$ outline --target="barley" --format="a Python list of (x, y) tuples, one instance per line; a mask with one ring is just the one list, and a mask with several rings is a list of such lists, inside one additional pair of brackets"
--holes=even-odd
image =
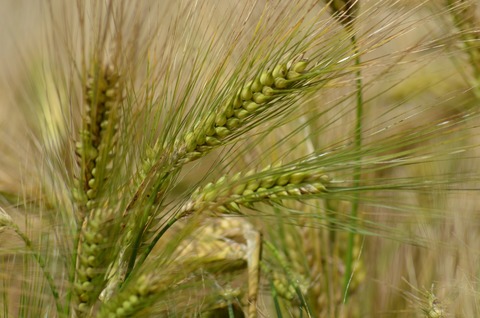
[[(269, 279), (274, 290), (277, 295), (297, 305), (301, 304), (301, 299), (299, 299), (299, 295), (307, 295), (309, 287), (309, 281), (302, 275), (287, 270), (283, 268), (284, 272), (282, 274), (277, 270), (275, 270), (270, 266), (268, 262), (264, 262), (261, 264), (263, 275)], [(289, 277), (287, 273), (290, 275)]]
[[(248, 309), (248, 317), (256, 318), (257, 310), (257, 299), (259, 275), (260, 247), (260, 236), (249, 223), (237, 218), (228, 219), (211, 219), (191, 235), (190, 240), (185, 240), (177, 248), (175, 259), (171, 264), (165, 263), (160, 267), (155, 264), (146, 268), (145, 272), (137, 275), (132, 275), (125, 283), (120, 292), (114, 293), (99, 310), (99, 317), (131, 317), (147, 310), (150, 304), (169, 293), (175, 293), (175, 288), (181, 291), (183, 286), (200, 279), (205, 283), (203, 275), (209, 271), (213, 276), (220, 270), (224, 272), (244, 268), (246, 262), (248, 270), (248, 293), (245, 305)], [(214, 308), (224, 306), (218, 299), (214, 299), (215, 303), (208, 307), (206, 311), (210, 311)], [(181, 271), (182, 275), (189, 274), (183, 278), (178, 276), (176, 271)], [(240, 295), (235, 289), (230, 295)], [(228, 300), (228, 294), (223, 294), (222, 298)], [(239, 242), (235, 241), (237, 237), (241, 237)], [(200, 293), (194, 297), (202, 297)], [(163, 308), (158, 310), (163, 313)]]
[(253, 318), (257, 316), (257, 302), (260, 276), (261, 240), (260, 233), (257, 232), (249, 222), (242, 218), (224, 217), (222, 218), (208, 218), (203, 222), (202, 226), (193, 233), (190, 238), (178, 247), (179, 253), (176, 262), (182, 264), (190, 262), (194, 264), (221, 262), (223, 271), (228, 271), (228, 265), (224, 261), (230, 261), (232, 269), (238, 267), (238, 261), (247, 262), (248, 290), (246, 304), (248, 316)]
[(215, 183), (209, 183), (205, 187), (197, 189), (192, 195), (190, 201), (185, 204), (177, 218), (183, 217), (197, 210), (210, 209), (222, 212), (239, 212), (240, 206), (249, 206), (256, 202), (263, 202), (274, 201), (284, 199), (297, 199), (303, 196), (315, 195), (326, 191), (325, 184), (329, 182), (329, 177), (322, 170), (317, 168), (312, 170), (300, 171), (296, 171), (294, 166), (285, 166), (264, 170), (258, 173), (252, 171), (244, 175), (238, 174), (231, 178), (221, 178)]
[(445, 316), (445, 311), (442, 307), (439, 300), (437, 298), (432, 292), (428, 296), (428, 309), (424, 309), (425, 315), (426, 313), (426, 318), (444, 318)]
[[(345, 298), (338, 284), (344, 274), (349, 280), (349, 293), (361, 282), (363, 269), (360, 246), (360, 229), (364, 226), (375, 234), (383, 234), (379, 221), (391, 222), (386, 210), (395, 208), (395, 217), (420, 210), (420, 205), (410, 202), (390, 203), (395, 194), (419, 190), (425, 193), (441, 182), (452, 193), (475, 188), (466, 182), (455, 188), (453, 183), (460, 179), (453, 170), (439, 169), (442, 181), (399, 175), (389, 179), (372, 175), (387, 169), (409, 167), (423, 160), (430, 166), (444, 159), (436, 157), (447, 149), (419, 151), (417, 145), (394, 154), (397, 149), (430, 139), (436, 132), (442, 137), (463, 131), (462, 138), (445, 138), (442, 143), (463, 142), (473, 118), (478, 119), (477, 113), (457, 113), (420, 131), (411, 131), (378, 143), (372, 141), (386, 129), (395, 108), (384, 108), (378, 118), (373, 98), (384, 93), (372, 80), (368, 97), (374, 124), (369, 127), (355, 126), (357, 136), (351, 139), (346, 124), (339, 139), (331, 142), (330, 129), (338, 123), (352, 123), (351, 118), (342, 121), (350, 100), (348, 83), (356, 83), (361, 96), (363, 69), (368, 67), (371, 80), (381, 78), (374, 66), (383, 66), (388, 75), (392, 65), (383, 56), (406, 68), (401, 57), (412, 52), (416, 60), (431, 56), (434, 46), (419, 46), (388, 53), (371, 52), (360, 64), (360, 56), (409, 31), (411, 21), (404, 11), (383, 4), (364, 9), (366, 13), (388, 9), (380, 18), (388, 24), (366, 24), (357, 32), (359, 0), (327, 0), (323, 11), (331, 7), (336, 22), (318, 10), (318, 1), (245, 1), (229, 13), (226, 24), (233, 25), (231, 32), (210, 25), (206, 15), (212, 13), (205, 1), (163, 1), (147, 5), (117, 5), (115, 1), (77, 2), (79, 24), (63, 36), (61, 26), (70, 26), (67, 19), (54, 24), (49, 52), (61, 47), (62, 40), (76, 44), (69, 47), (68, 60), (75, 76), (52, 80), (58, 91), (66, 132), (76, 130), (67, 123), (75, 123), (76, 77), (83, 77), (85, 112), (77, 138), (77, 166), (71, 162), (73, 146), (64, 150), (61, 138), (55, 137), (56, 147), (44, 147), (38, 138), (31, 144), (48, 151), (38, 167), (43, 174), (33, 175), (34, 191), (27, 184), (24, 194), (8, 195), (1, 175), (0, 204), (19, 205), (26, 213), (38, 213), (41, 220), (38, 247), (0, 208), (0, 230), (12, 230), (25, 242), (25, 254), (33, 257), (46, 275), (23, 277), (18, 316), (98, 317), (183, 316), (224, 315), (237, 316), (239, 305), (248, 317), (273, 316), (271, 309), (277, 310), (277, 316), (295, 316), (297, 308), (309, 316), (343, 316), (337, 309)], [(197, 190), (189, 178), (182, 179), (181, 168), (223, 146), (234, 144), (254, 167), (272, 154), (276, 159), (299, 155), (298, 149), (306, 148), (320, 160), (314, 162), (296, 161), (289, 164), (229, 174), (209, 184), (201, 183)], [(355, 211), (350, 219), (341, 219), (341, 209), (325, 209), (318, 199), (360, 202), (365, 216), (375, 218), (371, 225), (360, 224)], [(108, 56), (126, 72), (121, 75), (98, 59), (93, 59), (89, 76), (85, 71), (85, 55), (80, 62), (76, 57), (92, 50), (92, 56)], [(432, 291), (422, 303), (425, 316), (435, 318), (447, 315)], [(256, 308), (273, 304), (272, 300), (258, 301), (262, 281), (270, 281), (273, 293), (283, 298), (277, 308)], [(238, 164), (241, 160), (234, 153), (218, 157), (217, 165)], [(268, 136), (277, 138), (265, 148), (246, 138)], [(392, 17), (402, 11), (400, 30), (387, 35), (387, 26), (396, 24)], [(5, 316), (12, 316), (7, 291), (3, 291), (1, 305)], [(123, 109), (134, 115), (125, 132), (120, 127)], [(174, 11), (162, 10), (151, 19), (147, 12), (170, 2)], [(470, 142), (447, 151), (449, 155), (475, 148)], [(273, 218), (286, 230), (278, 234), (268, 228)], [(373, 312), (366, 293), (361, 315)], [(383, 265), (383, 257), (372, 261), (372, 274)], [(346, 179), (343, 185), (330, 181), (334, 172)], [(324, 91), (318, 89), (341, 75), (342, 79)], [(394, 118), (405, 122), (411, 115), (403, 110)], [(356, 234), (354, 244), (346, 246), (349, 231)], [(234, 278), (242, 278), (242, 288), (232, 287)], [(475, 30), (475, 25), (456, 25), (461, 30)], [(308, 54), (316, 63), (305, 61), (298, 54)], [(414, 114), (423, 114), (425, 109), (414, 105)], [(261, 259), (261, 246), (267, 246), (266, 258)], [(353, 264), (355, 276), (350, 275), (347, 263)], [(123, 101), (123, 86), (128, 84), (128, 94)], [(269, 230), (263, 243), (259, 231)], [(342, 25), (339, 36), (331, 25)], [(356, 70), (355, 79), (342, 76)], [(140, 127), (147, 116), (153, 119), (144, 127)], [(463, 42), (474, 43), (479, 37), (470, 37)], [(380, 100), (384, 107), (392, 102), (388, 98)], [(56, 134), (52, 127), (43, 129), (48, 134)], [(324, 113), (336, 113), (323, 122)], [(53, 19), (56, 1), (50, 4)], [(362, 131), (369, 135), (362, 145)], [(471, 180), (479, 181), (471, 168)], [(401, 238), (410, 241), (409, 231)], [(115, 159), (127, 164), (117, 167)], [(43, 294), (49, 287), (53, 296)], [(7, 248), (0, 256), (10, 256)], [(255, 128), (264, 124), (259, 135)], [(167, 25), (154, 25), (165, 19)], [(23, 82), (19, 93), (29, 85)], [(347, 48), (350, 39), (355, 49)], [(66, 145), (76, 136), (68, 136)], [(470, 22), (465, 16), (456, 19)], [(355, 260), (349, 263), (348, 252)], [(24, 273), (35, 272), (25, 267)], [(318, 304), (314, 311), (307, 307)], [(336, 101), (324, 97), (331, 94)]]
[(5, 227), (9, 227), (13, 224), (14, 224), (12, 219), (9, 214), (7, 214), (5, 210), (2, 208), (0, 208), (0, 231), (4, 229)]
[(278, 64), (270, 71), (261, 72), (258, 76), (238, 89), (235, 93), (224, 101), (222, 107), (199, 121), (192, 131), (188, 132), (184, 138), (184, 152), (179, 155), (180, 162), (187, 162), (203, 156), (212, 149), (229, 141), (235, 133), (239, 131), (256, 117), (269, 108), (274, 107), (275, 103), (282, 99), (291, 97), (293, 91), (300, 91), (305, 80), (314, 76), (314, 73), (310, 73), (306, 71), (307, 63), (306, 59), (291, 64), (290, 69), (284, 64)]
[(74, 308), (79, 317), (86, 315), (97, 300), (106, 283), (106, 270), (110, 264), (107, 257), (106, 249), (108, 233), (111, 228), (112, 208), (98, 207), (97, 200), (104, 190), (103, 186), (110, 176), (112, 169), (112, 158), (115, 152), (117, 123), (119, 119), (118, 106), (121, 100), (121, 91), (118, 76), (111, 66), (104, 67), (99, 63), (93, 63), (92, 72), (87, 80), (85, 95), (87, 105), (80, 140), (77, 144), (76, 149), (81, 170), (80, 176), (76, 180), (76, 186), (73, 193), (79, 205), (79, 218), (83, 224), (80, 233), (78, 251), (78, 260), (75, 278), (75, 289), (77, 300)]
[(271, 254), (272, 260), (280, 266), (281, 274), (270, 269), (269, 265), (264, 264), (270, 274), (270, 279), (274, 288), (279, 295), (280, 296), (290, 301), (295, 303), (302, 308), (307, 309), (308, 314), (308, 306), (306, 302), (306, 297), (308, 294), (308, 290), (310, 283), (304, 276), (295, 272), (292, 268), (284, 255), (269, 241), (265, 241), (264, 245)]
[(271, 280), (275, 289), (279, 296), (291, 302), (296, 305), (301, 304), (301, 299), (299, 299), (300, 295), (308, 295), (309, 282), (302, 276), (300, 275), (294, 275), (292, 271), (293, 277), (288, 278), (283, 275), (281, 275), (277, 272), (273, 272)]
[(155, 294), (161, 291), (165, 286), (157, 274), (151, 273), (149, 274), (144, 274), (135, 279), (133, 283), (129, 285), (132, 286), (121, 293), (102, 306), (97, 317), (117, 318), (124, 317), (133, 317), (138, 312), (147, 307), (150, 302), (151, 298), (154, 298)]
[(76, 301), (74, 307), (78, 317), (83, 317), (89, 315), (93, 305), (97, 302), (99, 296), (106, 284), (106, 276), (107, 270), (111, 263), (112, 248), (108, 239), (112, 237), (114, 230), (112, 218), (114, 214), (112, 208), (97, 208), (88, 215), (83, 225), (80, 237), (77, 266), (75, 278), (75, 285)]
[(443, 318), (447, 316), (446, 308), (445, 307), (434, 293), (434, 287), (433, 283), (430, 290), (423, 290), (419, 289), (404, 279), (403, 279), (414, 292), (403, 292), (404, 297), (410, 302), (412, 303), (415, 308), (423, 313), (422, 317), (429, 318)]
[(284, 234), (283, 237), (283, 244), (286, 255), (289, 261), (293, 271), (300, 276), (307, 277), (309, 273), (306, 270), (306, 258), (309, 254), (305, 252), (304, 244), (305, 246), (311, 243), (307, 241), (300, 235), (302, 231), (306, 231), (308, 228), (308, 223), (302, 225), (298, 224), (288, 224), (282, 225)]
[[(182, 141), (171, 154), (167, 150), (158, 160), (148, 160), (145, 165), (149, 172), (142, 171), (141, 175), (145, 175), (124, 214), (125, 216), (136, 209), (142, 215), (135, 215), (131, 227), (144, 229), (134, 240), (139, 247), (138, 251), (143, 252), (144, 243), (149, 241), (156, 225), (154, 207), (159, 205), (158, 198), (162, 198), (164, 191), (170, 186), (170, 181), (181, 166), (205, 155), (213, 149), (232, 141), (248, 128), (251, 128), (250, 123), (257, 122), (262, 119), (259, 115), (272, 108), (277, 104), (291, 100), (297, 95), (309, 89), (313, 85), (321, 85), (322, 81), (318, 76), (325, 73), (318, 66), (307, 71), (308, 60), (303, 59), (299, 61), (292, 61), (286, 64), (281, 63), (276, 65), (273, 69), (262, 72), (252, 80), (234, 90), (234, 93), (224, 100), (221, 107), (199, 119), (190, 132), (186, 133)], [(272, 190), (279, 192), (280, 196), (285, 196), (283, 192), (290, 196), (321, 192), (324, 186), (320, 183), (316, 184), (311, 183), (301, 188), (291, 185), (284, 189), (277, 188)], [(136, 202), (142, 202), (145, 198), (151, 206), (138, 207)], [(266, 188), (261, 188), (256, 195), (260, 195)], [(133, 259), (136, 257), (126, 256)], [(271, 195), (265, 193), (261, 195)]]
[(85, 97), (87, 106), (85, 115), (83, 119), (83, 127), (80, 133), (80, 139), (77, 143), (76, 148), (81, 172), (75, 181), (76, 186), (73, 191), (74, 197), (79, 204), (80, 219), (84, 218), (86, 211), (95, 207), (95, 201), (99, 196), (103, 190), (103, 185), (110, 176), (112, 168), (112, 159), (115, 149), (117, 124), (118, 120), (118, 103), (120, 102), (122, 93), (120, 87), (119, 78), (111, 66), (102, 67), (99, 63), (92, 64), (92, 72), (87, 80), (86, 86)]

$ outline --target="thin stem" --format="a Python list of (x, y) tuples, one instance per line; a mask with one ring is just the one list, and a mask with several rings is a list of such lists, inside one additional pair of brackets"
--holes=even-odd
[(229, 299), (228, 304), (228, 310), (229, 318), (235, 318), (235, 315), (233, 309), (232, 303)]
[[(351, 41), (355, 56), (355, 66), (358, 67), (356, 74), (356, 123), (354, 135), (354, 143), (357, 154), (355, 160), (357, 163), (354, 168), (353, 175), (354, 173), (353, 188), (359, 188), (360, 184), (361, 167), (360, 165), (361, 157), (360, 153), (362, 146), (362, 128), (363, 106), (363, 94), (362, 90), (363, 86), (360, 66), (361, 62), (357, 42), (355, 35), (352, 35)], [(344, 301), (346, 304), (348, 297), (348, 290), (351, 279), (353, 263), (353, 253), (355, 241), (355, 231), (357, 224), (357, 219), (359, 203), (359, 193), (354, 191), (351, 212), (351, 222), (352, 230), (349, 234), (345, 265), (344, 288)]]
[(278, 300), (278, 295), (276, 290), (275, 289), (273, 282), (271, 282), (270, 285), (272, 293), (273, 300), (275, 308), (275, 313), (276, 311), (277, 318), (283, 318), (281, 311), (281, 307), (280, 304)]

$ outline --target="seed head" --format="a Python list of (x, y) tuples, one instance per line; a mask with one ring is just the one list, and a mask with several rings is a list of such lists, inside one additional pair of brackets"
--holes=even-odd
[(199, 156), (188, 156), (191, 152), (205, 153), (217, 146), (224, 144), (229, 137), (237, 130), (243, 126), (250, 118), (273, 106), (276, 97), (281, 97), (285, 95), (284, 89), (289, 88), (300, 81), (305, 73), (308, 62), (307, 60), (302, 60), (297, 62), (293, 63), (288, 68), (286, 64), (279, 64), (274, 67), (272, 71), (265, 71), (236, 90), (235, 94), (227, 98), (220, 108), (215, 112), (208, 115), (203, 119), (199, 119), (193, 130), (187, 133), (184, 138), (184, 148), (186, 152), (183, 156), (183, 160), (187, 158), (195, 159)]

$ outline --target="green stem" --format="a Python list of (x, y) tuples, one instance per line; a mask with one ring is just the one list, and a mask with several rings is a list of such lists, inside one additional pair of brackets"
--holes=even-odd
[(275, 289), (273, 282), (270, 282), (270, 286), (272, 293), (275, 310), (277, 317), (278, 318), (283, 318), (280, 304), (278, 299), (278, 295), (276, 290)]
[[(355, 35), (353, 35), (351, 40), (355, 55), (355, 66), (359, 68), (356, 72), (356, 124), (354, 136), (354, 143), (357, 153), (355, 160), (357, 163), (354, 168), (353, 174), (354, 176), (353, 187), (357, 189), (360, 185), (361, 166), (360, 165), (361, 157), (360, 153), (362, 145), (362, 128), (363, 106), (363, 95), (362, 88), (363, 86), (360, 66), (361, 62), (357, 42)], [(353, 269), (353, 253), (355, 237), (355, 231), (357, 224), (357, 219), (359, 203), (359, 193), (355, 192), (354, 191), (351, 212), (351, 231), (349, 234), (347, 251), (345, 265), (344, 288), (344, 302), (347, 302), (348, 294), (348, 289)]]
[(228, 310), (229, 318), (235, 318), (234, 310), (233, 309), (232, 303), (229, 299), (228, 304)]

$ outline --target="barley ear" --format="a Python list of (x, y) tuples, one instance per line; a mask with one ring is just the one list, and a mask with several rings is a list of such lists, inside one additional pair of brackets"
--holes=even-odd
[(440, 302), (438, 298), (434, 295), (433, 291), (433, 287), (432, 285), (432, 290), (431, 292), (427, 292), (428, 296), (427, 302), (428, 304), (427, 308), (423, 309), (425, 314), (425, 318), (444, 318), (445, 316), (445, 311)]
[(294, 165), (287, 165), (274, 168), (268, 168), (256, 173), (252, 171), (244, 174), (237, 174), (231, 178), (225, 177), (221, 178), (214, 183), (210, 183), (203, 187), (198, 189), (192, 194), (191, 198), (182, 208), (176, 218), (180, 218), (199, 210), (207, 210), (228, 213), (239, 213), (239, 207), (243, 205), (248, 207), (257, 202), (277, 202), (283, 199), (299, 199), (300, 197), (316, 195), (328, 191), (326, 187), (330, 179), (321, 168), (316, 168), (301, 170), (297, 170)]
[(116, 133), (119, 120), (119, 104), (122, 99), (122, 94), (119, 75), (115, 71), (112, 66), (106, 66), (99, 62), (93, 62), (91, 71), (86, 81), (85, 92), (86, 110), (83, 120), (83, 126), (80, 134), (81, 138), (76, 147), (80, 169), (80, 175), (75, 179), (74, 197), (77, 201), (79, 221), (83, 224), (79, 234), (79, 244), (77, 248), (77, 259), (74, 283), (76, 298), (74, 309), (79, 318), (88, 315), (93, 307), (106, 283), (106, 270), (111, 265), (109, 261), (108, 237), (112, 237), (115, 223), (112, 221), (115, 209), (108, 205), (109, 199), (101, 201), (99, 199), (107, 188), (105, 186), (110, 180), (117, 139)]
[(116, 143), (116, 132), (119, 119), (118, 110), (122, 95), (118, 74), (114, 70), (112, 66), (104, 66), (100, 63), (93, 63), (91, 71), (86, 81), (85, 94), (86, 110), (83, 119), (83, 126), (80, 132), (80, 138), (76, 145), (76, 151), (80, 168), (80, 174), (76, 177), (73, 195), (79, 205), (79, 220), (83, 219), (88, 211), (94, 208), (98, 197), (103, 190), (103, 186), (110, 176), (112, 168), (112, 159), (114, 155)]
[(302, 90), (302, 84), (307, 79), (315, 75), (306, 71), (307, 61), (303, 60), (292, 64), (289, 68), (283, 63), (278, 64), (270, 70), (263, 71), (255, 78), (234, 90), (223, 102), (222, 106), (201, 118), (195, 125), (193, 129), (184, 136), (184, 143), (181, 154), (178, 159), (182, 164), (202, 157), (213, 149), (230, 141), (234, 136), (263, 112), (269, 108), (274, 107), (279, 100), (289, 98), (294, 92)]
[(114, 209), (105, 207), (101, 209), (97, 208), (89, 213), (83, 225), (80, 235), (80, 240), (78, 249), (77, 264), (74, 287), (75, 288), (76, 300), (74, 304), (74, 309), (78, 317), (84, 317), (89, 315), (94, 305), (98, 300), (100, 294), (108, 282), (106, 275), (108, 268), (112, 265), (111, 256), (113, 254), (110, 239), (115, 236), (115, 223), (113, 219), (116, 214)]
[(136, 313), (142, 310), (150, 304), (150, 300), (158, 290), (160, 284), (157, 276), (151, 273), (142, 275), (134, 280), (132, 287), (130, 287), (121, 292), (103, 305), (100, 310), (97, 317), (119, 318), (122, 317), (134, 317)]

